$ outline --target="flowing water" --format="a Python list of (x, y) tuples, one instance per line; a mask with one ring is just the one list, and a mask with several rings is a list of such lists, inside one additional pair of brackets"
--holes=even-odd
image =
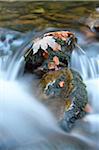
[[(31, 95), (30, 94), (24, 87), (24, 82), (19, 81), (17, 78), (19, 70), (24, 66), (24, 61), (23, 56), (22, 58), (20, 54), (20, 51), (17, 51), (11, 59), (10, 55), (7, 56), (5, 55), (1, 57), (1, 63), (0, 76), (1, 74), (0, 81), (0, 150), (12, 150), (10, 149), (17, 150), (33, 150), (31, 149), (40, 150), (50, 150), (59, 149), (67, 150), (65, 149), (76, 150), (83, 150), (83, 149), (87, 150), (92, 148), (96, 149), (96, 146), (90, 146), (90, 142), (87, 143), (84, 139), (75, 137), (75, 136), (64, 133), (57, 125), (55, 119), (51, 114), (42, 104), (38, 102), (36, 98)], [(9, 62), (7, 70), (5, 66)], [(10, 71), (10, 78), (8, 78), (9, 74)], [(18, 55), (20, 55), (20, 57), (18, 57)], [(17, 59), (15, 60), (17, 56)], [(2, 60), (5, 59), (5, 61)], [(12, 66), (12, 71), (11, 69)]]
[(85, 53), (81, 51), (81, 53), (78, 47), (77, 50), (74, 51), (72, 55), (72, 68), (75, 68), (82, 76), (84, 80), (86, 80), (90, 78), (91, 79), (98, 78), (99, 76), (99, 53), (98, 51), (99, 47), (99, 43), (97, 42), (98, 43), (90, 44), (85, 45), (87, 46), (82, 46), (82, 47), (85, 51)]
[[(87, 14), (92, 11), (92, 6), (97, 7), (99, 2), (92, 4), (87, 2), (75, 4), (73, 1), (72, 5), (67, 2), (58, 3), (54, 2), (52, 5), (50, 2), (48, 4), (43, 2), (29, 2), (21, 3), (13, 2), (10, 6), (10, 4), (6, 2), (0, 2), (0, 12), (2, 15), (0, 19), (0, 26), (9, 28), (18, 29), (21, 31), (31, 31), (27, 33), (22, 33), (6, 29), (1, 28), (0, 31), (0, 96), (0, 150), (56, 150), (54, 149), (61, 150), (99, 150), (99, 143), (98, 145), (99, 138), (99, 101), (98, 103), (99, 95), (99, 60), (98, 62), (99, 55), (98, 50), (99, 46), (98, 42), (86, 43), (82, 33), (80, 31), (80, 25), (77, 21), (83, 15)], [(71, 66), (81, 74), (87, 86), (88, 94), (89, 98), (89, 102), (93, 110), (93, 112), (85, 117), (83, 120), (79, 121), (71, 133), (67, 134), (65, 133), (58, 127), (55, 119), (49, 111), (41, 103), (37, 101), (37, 98), (30, 94), (29, 89), (29, 84), (32, 80), (29, 74), (28, 77), (31, 81), (29, 83), (25, 81), (27, 79), (22, 76), (24, 65), (24, 58), (22, 57), (30, 43), (32, 38), (34, 38), (34, 35), (39, 35), (33, 31), (33, 27), (39, 30), (44, 29), (49, 26), (51, 31), (57, 29), (51, 27), (65, 28), (69, 28), (70, 26), (75, 33), (78, 38), (78, 43), (83, 50), (80, 49), (79, 46), (76, 47), (72, 55)], [(64, 13), (67, 9), (67, 15)], [(10, 18), (13, 24), (9, 20)], [(75, 24), (73, 20), (74, 20), (75, 18)], [(31, 7), (34, 6), (34, 9)]]

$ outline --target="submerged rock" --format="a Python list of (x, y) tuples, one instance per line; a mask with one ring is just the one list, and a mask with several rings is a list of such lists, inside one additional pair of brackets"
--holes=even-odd
[(17, 31), (10, 30), (8, 29), (0, 28), (0, 56), (11, 55), (13, 51), (14, 53), (24, 42), (22, 38), (24, 34)]

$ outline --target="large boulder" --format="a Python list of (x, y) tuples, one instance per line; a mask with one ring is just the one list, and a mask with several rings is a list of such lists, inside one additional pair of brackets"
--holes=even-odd
[(82, 79), (78, 72), (77, 72), (70, 68), (70, 62), (72, 52), (77, 42), (77, 39), (73, 33), (68, 31), (60, 31), (56, 32), (52, 32), (45, 34), (39, 38), (38, 38), (33, 41), (30, 49), (28, 49), (24, 56), (26, 62), (25, 71), (35, 73), (39, 79), (40, 80), (38, 88), (38, 96), (44, 103), (44, 104), (48, 106), (56, 117), (61, 127), (67, 131), (71, 129), (74, 124), (76, 120), (82, 118), (85, 114), (85, 107), (88, 101), (87, 93), (85, 84), (84, 84)]
[(60, 68), (65, 67), (69, 67), (70, 65), (70, 61), (72, 50), (74, 49), (75, 45), (75, 44), (77, 40), (74, 34), (70, 32), (66, 31), (61, 31), (57, 32), (51, 32), (43, 35), (45, 36), (38, 38), (34, 40), (32, 45), (30, 49), (26, 52), (25, 56), (26, 64), (26, 69), (24, 70), (38, 73), (44, 72), (43, 73), (47, 72), (51, 70), (58, 70)]

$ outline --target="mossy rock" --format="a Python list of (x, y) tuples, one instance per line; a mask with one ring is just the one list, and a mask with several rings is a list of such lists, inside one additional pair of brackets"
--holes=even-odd
[(66, 31), (58, 31), (56, 32), (52, 32), (45, 34), (41, 37), (33, 41), (31, 48), (27, 50), (26, 54), (24, 55), (26, 63), (25, 71), (30, 71), (35, 74), (40, 76), (39, 89), (38, 88), (39, 94), (39, 98), (42, 100), (44, 104), (48, 106), (56, 117), (60, 125), (67, 131), (69, 131), (74, 124), (76, 120), (83, 117), (85, 113), (84, 109), (88, 101), (87, 93), (86, 91), (86, 87), (80, 75), (75, 71), (71, 69), (70, 68), (70, 61), (72, 52), (76, 44), (77, 40), (74, 34), (70, 32)]
[[(55, 109), (54, 113), (57, 113), (54, 115), (56, 115), (58, 120), (61, 124), (61, 125), (67, 132), (73, 126), (76, 120), (82, 118), (85, 114), (84, 108), (88, 102), (86, 87), (80, 75), (75, 71), (71, 69), (64, 68), (64, 69), (49, 72), (44, 75), (40, 81), (39, 85), (40, 89), (40, 96), (44, 103), (48, 105), (49, 107), (53, 105), (53, 110)], [(52, 104), (57, 104), (55, 103), (59, 103), (55, 106)], [(59, 108), (54, 108), (57, 106)], [(58, 113), (58, 117), (57, 115)], [(51, 109), (52, 111), (52, 108)]]

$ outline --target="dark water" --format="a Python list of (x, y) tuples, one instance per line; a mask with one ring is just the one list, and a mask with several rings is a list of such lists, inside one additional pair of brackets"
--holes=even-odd
[(97, 1), (90, 2), (90, 1), (81, 2), (77, 1), (76, 2), (56, 1), (37, 1), (31, 2), (25, 1), (27, 2), (18, 1), (20, 2), (0, 2), (0, 27), (4, 27), (20, 31), (27, 31), (35, 29), (40, 30), (47, 28), (53, 27), (64, 28), (71, 28), (78, 29), (82, 26), (84, 26), (82, 19), (83, 21), (83, 19), (88, 17), (92, 11), (93, 12), (95, 9), (95, 8), (99, 6), (99, 2)]

